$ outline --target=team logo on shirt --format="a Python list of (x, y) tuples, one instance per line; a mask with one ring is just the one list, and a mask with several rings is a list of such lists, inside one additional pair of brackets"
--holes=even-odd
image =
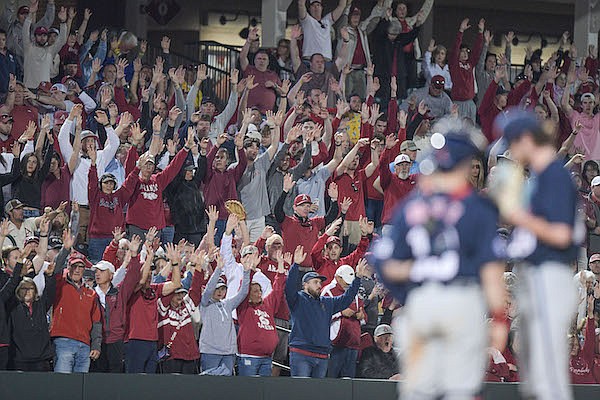
[(153, 184), (149, 184), (141, 183), (140, 186), (141, 193), (145, 200), (154, 200), (158, 199), (158, 195), (157, 193), (159, 189), (158, 184), (154, 183)]
[(254, 311), (255, 315), (257, 315), (259, 319), (258, 323), (258, 327), (265, 330), (271, 331), (275, 329), (270, 323), (268, 316), (269, 318), (269, 316), (267, 312), (261, 310), (255, 309)]

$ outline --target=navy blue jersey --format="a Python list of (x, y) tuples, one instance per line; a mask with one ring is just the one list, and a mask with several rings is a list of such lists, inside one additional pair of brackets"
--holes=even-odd
[(390, 259), (402, 261), (413, 260), (409, 282), (401, 285), (385, 281), (381, 273), (379, 275), (395, 297), (399, 295), (404, 296), (410, 287), (427, 281), (450, 282), (457, 279), (471, 279), (478, 282), (480, 269), (486, 263), (501, 260), (504, 256), (504, 243), (497, 233), (498, 213), (492, 203), (471, 191), (460, 199), (446, 194), (438, 194), (427, 196), (415, 193), (397, 210), (393, 220), (393, 227), (390, 235), (381, 239), (374, 247), (373, 253), (376, 260), (376, 268), (380, 268), (383, 262)]
[(521, 228), (516, 228), (511, 238), (511, 245), (509, 245), (509, 254), (513, 248), (517, 248), (522, 253), (517, 255), (534, 265), (550, 261), (568, 264), (577, 259), (577, 245), (583, 238), (583, 226), (577, 221), (577, 193), (568, 171), (563, 167), (563, 163), (557, 160), (548, 165), (546, 169), (538, 175), (534, 176), (531, 181), (532, 186), (531, 191), (530, 210), (533, 215), (540, 217), (551, 223), (565, 223), (573, 228), (573, 240), (570, 246), (566, 249), (557, 248), (537, 240), (533, 234)]

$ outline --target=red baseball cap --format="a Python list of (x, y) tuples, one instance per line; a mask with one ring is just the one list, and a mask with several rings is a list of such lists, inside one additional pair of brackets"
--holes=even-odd
[(48, 34), (48, 29), (46, 27), (42, 26), (38, 27), (37, 27), (34, 32), (34, 35), (37, 35)]
[(84, 264), (85, 268), (90, 268), (92, 267), (92, 263), (82, 254), (76, 251), (72, 252), (68, 259), (68, 265), (69, 267), (75, 264), (80, 263)]
[(42, 81), (38, 86), (38, 90), (41, 91), (46, 92), (50, 92), (52, 85), (52, 83), (47, 81)]
[(341, 246), (341, 239), (337, 236), (331, 236), (327, 239), (326, 244), (326, 246), (332, 243), (335, 243)]
[(57, 125), (62, 125), (68, 117), (69, 115), (69, 113), (65, 111), (58, 111), (54, 113), (54, 124)]
[(312, 204), (312, 202), (311, 197), (305, 194), (301, 194), (297, 196), (296, 195), (294, 202), (294, 206), (298, 206), (307, 203)]

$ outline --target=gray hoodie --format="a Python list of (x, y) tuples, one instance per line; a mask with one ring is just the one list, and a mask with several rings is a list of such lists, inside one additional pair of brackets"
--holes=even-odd
[(212, 275), (207, 284), (201, 300), (201, 307), (200, 311), (203, 324), (199, 341), (199, 348), (201, 353), (206, 354), (231, 355), (237, 353), (237, 337), (235, 328), (231, 314), (245, 298), (248, 293), (250, 278), (250, 271), (244, 271), (242, 285), (240, 290), (237, 295), (229, 299), (215, 301), (212, 296), (222, 272), (222, 268), (217, 268)]

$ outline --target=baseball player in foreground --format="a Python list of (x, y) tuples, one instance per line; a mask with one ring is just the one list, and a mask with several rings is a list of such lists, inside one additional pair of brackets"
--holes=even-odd
[(583, 223), (576, 218), (577, 194), (568, 172), (561, 161), (556, 159), (554, 139), (531, 113), (517, 112), (510, 115), (503, 128), (504, 138), (509, 144), (511, 157), (522, 166), (530, 168), (531, 197), (528, 211), (516, 201), (513, 207), (500, 207), (500, 212), (509, 223), (515, 226), (507, 251), (510, 257), (522, 259), (524, 263), (519, 271), (520, 290), (517, 294), (517, 301), (520, 312), (522, 347), (519, 358), (521, 375), (526, 383), (520, 387), (525, 397), (534, 396), (539, 400), (551, 399), (560, 400), (572, 399), (572, 394), (569, 385), (568, 364), (569, 357), (567, 336), (569, 325), (576, 312), (576, 294), (569, 265), (577, 259), (577, 244), (582, 242), (585, 234)]
[(458, 121), (442, 121), (435, 127), (434, 132), (446, 131), (444, 135), (437, 133), (432, 136), (433, 153), (422, 162), (417, 194), (411, 195), (395, 213), (392, 231), (375, 245), (373, 250), (379, 277), (399, 302), (405, 305), (401, 315), (403, 325), (401, 341), (406, 348), (402, 356), (402, 375), (405, 380), (401, 388), (401, 400), (426, 399), (470, 399), (480, 393), (487, 361), (486, 348), (489, 344), (485, 316), (487, 310), (492, 317), (491, 328), (492, 346), (504, 349), (507, 331), (505, 311), (506, 294), (503, 282), (503, 250), (496, 232), (499, 215), (494, 205), (474, 192), (467, 179), (471, 166), (471, 158), (481, 151), (477, 144), (482, 136)]

